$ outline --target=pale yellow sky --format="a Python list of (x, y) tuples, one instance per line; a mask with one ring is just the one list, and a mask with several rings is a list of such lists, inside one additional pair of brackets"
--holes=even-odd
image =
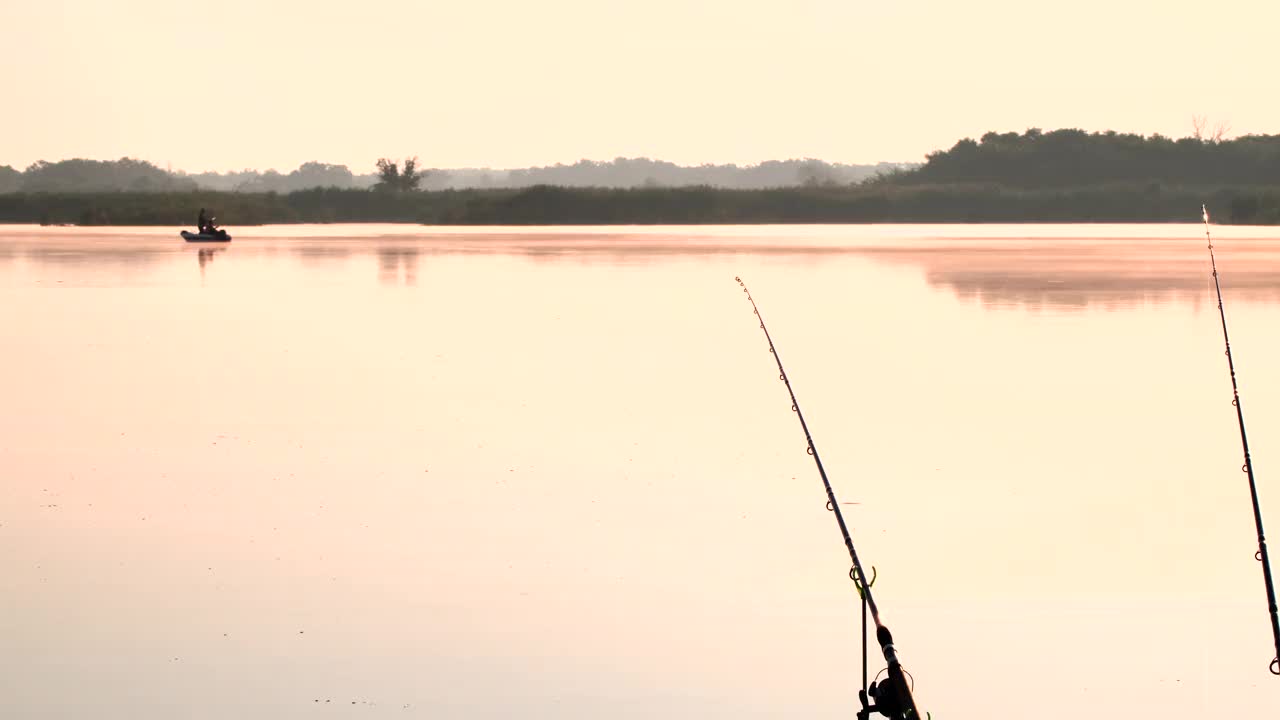
[(1280, 101), (1265, 82), (1276, 61), (1267, 48), (1280, 18), (1280, 6), (1259, 0), (1035, 3), (1009, 0), (925, 1), (576, 0), (435, 2), (428, 0), (231, 0), (193, 3), (170, 0), (0, 0), (0, 98), (0, 163), (22, 168), (38, 159), (136, 157), (186, 170), (290, 169), (308, 160), (342, 163), (364, 173), (378, 156), (418, 154), (426, 165), (512, 167), (642, 155), (687, 164), (810, 157), (842, 162), (910, 160), (989, 130), (1071, 127), (1179, 136), (1190, 134), (1193, 113), (1230, 123), (1234, 134), (1280, 131)]

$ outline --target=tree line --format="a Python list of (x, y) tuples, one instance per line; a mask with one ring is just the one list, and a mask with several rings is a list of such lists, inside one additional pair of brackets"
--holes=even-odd
[[(515, 169), (468, 168), (424, 168), (413, 158), (416, 183), (412, 189), (431, 190), (482, 188), (518, 188), (558, 184), (567, 187), (673, 187), (703, 185), (730, 188), (757, 188), (857, 183), (884, 172), (912, 167), (904, 163), (882, 163), (874, 165), (848, 165), (811, 159), (768, 161), (753, 165), (703, 165), (687, 167), (646, 158), (617, 158), (611, 161), (580, 160), (574, 163)], [(356, 173), (345, 165), (310, 161), (289, 172), (250, 170), (196, 173), (170, 172), (145, 161), (125, 158), (116, 161), (74, 160), (35, 163), (24, 171), (0, 165), (0, 193), (29, 192), (166, 192), (204, 190), (255, 193), (268, 192), (287, 193), (316, 188), (368, 189), (389, 187), (383, 167), (374, 162), (371, 173)]]
[(41, 193), (0, 195), (0, 222), (95, 225), (171, 225), (179, 228), (194, 223), (193, 208), (205, 207), (229, 227), (274, 223), (395, 222), (447, 225), (828, 223), (907, 222), (1196, 222), (1201, 202), (1208, 204), (1217, 222), (1280, 224), (1280, 186), (1153, 186), (1144, 182), (1061, 188), (1014, 189), (993, 184), (816, 186), (754, 190), (735, 190), (709, 187), (612, 189), (545, 186), (517, 189), (482, 189), (423, 192), (374, 192), (359, 190), (315, 189), (286, 194), (191, 192), (155, 193)]
[[(329, 185), (285, 193), (264, 190), (214, 194), (142, 161), (38, 163), (22, 173), (0, 167), (0, 221), (96, 224), (184, 224), (192, 206), (219, 207), (218, 216), (228, 223), (387, 221), (450, 224), (493, 224), (855, 222), (1142, 222), (1185, 221), (1206, 201), (1224, 222), (1280, 224), (1280, 135), (1250, 135), (1228, 140), (1221, 132), (1178, 139), (1069, 129), (1046, 132), (1034, 128), (1020, 133), (989, 133), (928, 155), (922, 166), (892, 166), (861, 182), (843, 182), (824, 172), (826, 165), (796, 164), (794, 183), (770, 188), (730, 188), (708, 183), (680, 187), (646, 182), (627, 187), (572, 184), (571, 179), (624, 170), (652, 170), (655, 162), (578, 163), (549, 170), (554, 182), (515, 187), (437, 189), (431, 183), (438, 171), (422, 169), (417, 158), (378, 160), (366, 188), (343, 187), (354, 176), (344, 167), (310, 162), (289, 175)], [(563, 174), (571, 166), (586, 175)], [(126, 188), (114, 194), (105, 188)]]
[(922, 166), (905, 172), (887, 174), (879, 180), (900, 184), (991, 183), (1014, 188), (1040, 188), (1096, 185), (1119, 182), (1145, 182), (1155, 184), (1210, 185), (1280, 185), (1280, 135), (1248, 135), (1233, 139), (1204, 137), (1198, 128), (1195, 135), (1174, 140), (1158, 134), (1149, 136), (1118, 133), (1113, 131), (1089, 133), (1074, 128), (1046, 132), (1033, 128), (1021, 133), (986, 133), (977, 141), (966, 137), (947, 150), (930, 153)]

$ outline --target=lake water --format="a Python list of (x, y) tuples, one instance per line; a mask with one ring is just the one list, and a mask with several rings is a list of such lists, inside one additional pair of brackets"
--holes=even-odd
[[(460, 229), (391, 226), (243, 227), (227, 247), (183, 245), (173, 229), (0, 228), (0, 717), (111, 720), (353, 718), (852, 718), (859, 681), (858, 603), (839, 536), (773, 360), (734, 276), (745, 279), (768, 322), (866, 564), (877, 567), (876, 596), (924, 708), (936, 718), (1264, 717), (1280, 715), (1280, 695), (1247, 490), (1202, 225), (1145, 226), (938, 226)], [(1213, 231), (1265, 518), (1280, 530), (1280, 229), (1218, 227)]]

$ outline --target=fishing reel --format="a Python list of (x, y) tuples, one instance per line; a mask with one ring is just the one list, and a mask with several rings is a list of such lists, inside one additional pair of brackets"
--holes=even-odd
[(857, 714), (858, 720), (869, 720), (874, 712), (894, 720), (919, 720), (903, 672), (899, 666), (896, 673), (891, 671), (888, 677), (871, 682), (867, 689), (858, 692), (862, 708)]
[(876, 628), (876, 639), (884, 654), (888, 666), (868, 685), (866, 681), (865, 626), (864, 624), (863, 688), (858, 694), (862, 708), (857, 714), (858, 720), (870, 720), (872, 713), (877, 713), (893, 720), (921, 720), (913, 695), (913, 691), (906, 672), (898, 660), (891, 633), (887, 627), (880, 625)]

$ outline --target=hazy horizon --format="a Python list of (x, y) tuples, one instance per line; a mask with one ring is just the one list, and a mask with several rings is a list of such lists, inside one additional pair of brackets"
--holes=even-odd
[[(126, 159), (146, 162), (158, 168), (174, 174), (192, 176), (211, 174), (228, 175), (249, 172), (266, 173), (270, 172), (289, 173), (311, 162), (345, 167), (358, 175), (373, 177), (377, 175), (376, 158), (358, 165), (328, 161), (321, 154), (291, 166), (249, 165), (241, 168), (221, 169), (193, 169), (169, 165), (135, 154), (127, 154), (116, 157), (44, 157), (22, 165), (0, 161), (0, 167), (10, 167), (18, 171), (24, 171), (32, 165), (42, 161), (54, 163), (76, 160), (84, 160), (96, 162), (115, 162)], [(505, 173), (547, 168), (570, 167), (582, 163), (606, 164), (621, 161), (649, 161), (655, 163), (670, 163), (680, 168), (694, 168), (704, 166), (727, 167), (734, 164), (726, 163), (705, 163), (683, 164), (656, 157), (619, 157), (605, 158), (582, 157), (533, 166), (507, 167), (472, 165), (454, 166), (432, 165), (419, 156), (419, 168), (424, 171), (467, 171)], [(765, 158), (751, 163), (737, 163), (736, 167), (745, 168), (756, 167), (770, 163), (790, 163), (817, 162), (832, 166), (857, 167), (874, 167), (880, 165), (910, 165), (915, 161), (900, 161), (888, 160), (865, 163), (847, 163), (820, 158)], [(404, 159), (400, 154), (382, 155), (398, 162)]]
[(378, 157), (416, 155), (432, 167), (535, 167), (582, 158), (655, 157), (681, 165), (752, 164), (771, 158), (816, 158), (835, 163), (911, 162), (982, 132), (1067, 127), (1180, 137), (1190, 134), (1193, 114), (1229, 124), (1233, 136), (1280, 129), (1280, 100), (1258, 91), (1249, 68), (1265, 67), (1277, 8), (1230, 0), (1206, 14), (1188, 2), (1125, 5), (1094, 0), (1034, 13), (1009, 0), (981, 0), (956, 6), (939, 2), (871, 6), (816, 0), (789, 3), (653, 2), (635, 6), (559, 0), (537, 4), (490, 2), (435, 6), (398, 0), (365, 5), (287, 0), (270, 5), (232, 0), (214, 9), (143, 0), (100, 5), (84, 0), (17, 2), (0, 7), (0, 60), (13, 69), (7, 85), (0, 163), (20, 169), (40, 159), (133, 157), (192, 173), (259, 168), (291, 168), (313, 159), (363, 169)]

